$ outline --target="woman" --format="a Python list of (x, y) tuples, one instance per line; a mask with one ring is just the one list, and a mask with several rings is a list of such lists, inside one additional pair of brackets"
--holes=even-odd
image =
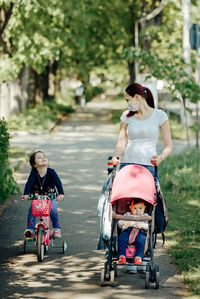
[[(120, 168), (121, 168), (129, 164), (138, 164), (143, 166), (150, 170), (153, 175), (155, 176), (154, 166), (158, 166), (161, 162), (169, 156), (172, 150), (172, 143), (168, 118), (166, 113), (164, 111), (155, 108), (153, 96), (150, 90), (137, 83), (132, 83), (125, 89), (125, 99), (128, 105), (128, 110), (124, 111), (120, 119), (121, 119), (120, 131), (114, 157), (113, 157), (112, 161), (114, 165), (118, 165), (120, 162)], [(164, 148), (161, 154), (157, 155), (156, 147), (161, 130), (164, 144)]]

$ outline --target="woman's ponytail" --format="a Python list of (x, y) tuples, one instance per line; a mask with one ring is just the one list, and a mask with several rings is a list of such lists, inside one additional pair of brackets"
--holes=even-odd
[(145, 98), (147, 103), (150, 107), (155, 108), (154, 98), (153, 97), (152, 93), (149, 88), (145, 87), (144, 88), (145, 94), (146, 94)]

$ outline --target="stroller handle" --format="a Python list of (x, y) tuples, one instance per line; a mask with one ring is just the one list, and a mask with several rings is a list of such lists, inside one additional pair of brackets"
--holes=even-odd
[(155, 178), (158, 178), (158, 166), (155, 166)]
[[(115, 170), (116, 172), (117, 165), (113, 165), (113, 170)], [(120, 159), (118, 155), (116, 158), (118, 161)]]

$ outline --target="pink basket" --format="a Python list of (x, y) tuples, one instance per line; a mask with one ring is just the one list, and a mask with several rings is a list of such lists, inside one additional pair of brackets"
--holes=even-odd
[(39, 198), (31, 201), (32, 215), (36, 217), (41, 216), (48, 216), (50, 215), (51, 207), (51, 201), (46, 199)]

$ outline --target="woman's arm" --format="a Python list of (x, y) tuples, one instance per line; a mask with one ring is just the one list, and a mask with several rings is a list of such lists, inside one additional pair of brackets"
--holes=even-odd
[(151, 162), (154, 166), (158, 166), (161, 162), (169, 156), (172, 150), (172, 142), (170, 128), (169, 124), (169, 120), (166, 120), (161, 126), (161, 132), (163, 139), (164, 144), (164, 148), (161, 154), (160, 155), (156, 155), (152, 157)]
[[(127, 124), (122, 121), (121, 120), (120, 126), (120, 130), (118, 138), (118, 140), (115, 151), (115, 155), (112, 160), (113, 164), (116, 165), (120, 163), (120, 159), (122, 158), (126, 145), (127, 141), (127, 134), (126, 132)], [(116, 158), (119, 157), (119, 159)]]

